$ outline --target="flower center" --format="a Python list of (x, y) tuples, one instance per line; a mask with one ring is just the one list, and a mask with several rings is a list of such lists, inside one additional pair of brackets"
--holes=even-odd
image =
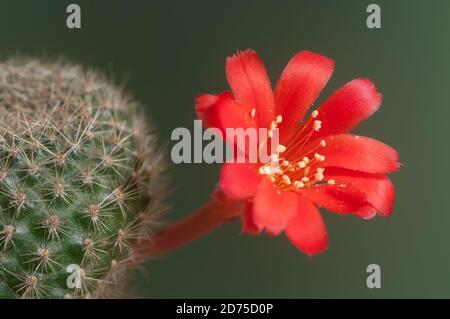
[[(325, 160), (325, 156), (320, 154), (320, 148), (326, 147), (326, 140), (321, 140), (318, 146), (311, 150), (307, 150), (308, 155), (312, 153), (315, 155), (308, 157), (305, 148), (314, 132), (318, 132), (321, 128), (321, 121), (317, 119), (318, 111), (314, 110), (311, 114), (300, 130), (298, 130), (286, 145), (279, 144), (275, 153), (271, 155), (271, 161), (259, 167), (259, 173), (268, 177), (274, 184), (283, 189), (288, 190), (292, 190), (324, 184), (324, 177), (325, 169), (317, 166), (317, 164)], [(278, 115), (272, 122), (268, 137), (272, 138), (273, 132), (282, 121), (282, 116)], [(329, 184), (335, 184), (334, 180), (331, 179), (326, 182)]]

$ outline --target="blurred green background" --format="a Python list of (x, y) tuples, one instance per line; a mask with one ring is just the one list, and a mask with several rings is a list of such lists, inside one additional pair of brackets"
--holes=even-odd
[[(223, 91), (227, 86), (224, 74), (224, 59), (238, 49), (255, 48), (265, 61), (273, 84), (292, 55), (305, 48), (336, 59), (335, 73), (318, 102), (349, 80), (358, 77), (368, 77), (376, 83), (384, 97), (383, 108), (356, 131), (361, 134), (375, 137), (390, 144), (400, 151), (403, 167), (393, 178), (397, 191), (394, 213), (390, 219), (377, 218), (371, 221), (324, 212), (330, 238), (329, 251), (309, 259), (282, 237), (240, 235), (240, 222), (229, 224), (190, 246), (148, 263), (148, 273), (138, 280), (138, 296), (156, 298), (265, 297), (269, 298), (336, 297), (374, 298), (391, 297), (450, 297), (450, 212), (446, 206), (447, 194), (449, 147), (448, 134), (450, 71), (449, 0), (410, 1), (316, 0), (275, 1), (250, 0), (244, 1), (62, 1), (0, 0), (0, 57), (18, 53), (64, 55), (75, 61), (100, 68), (122, 83), (145, 105), (158, 127), (161, 140), (170, 147), (170, 132), (178, 126), (193, 128), (194, 111), (193, 100), (198, 93)], [(175, 220), (188, 214), (207, 200), (218, 179), (219, 166), (203, 164), (186, 164), (171, 166), (174, 192), (170, 198), (173, 209), (167, 220)], [(66, 7), (71, 2), (80, 4), (82, 11), (82, 30), (70, 30), (65, 27)], [(382, 11), (382, 29), (372, 31), (366, 27), (366, 7), (371, 2), (379, 3)], [(366, 266), (372, 263), (380, 264), (382, 271), (382, 288), (371, 290), (366, 287)]]

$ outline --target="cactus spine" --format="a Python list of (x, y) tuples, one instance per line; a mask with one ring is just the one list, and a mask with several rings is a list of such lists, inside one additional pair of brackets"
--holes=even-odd
[(115, 285), (123, 283), (121, 276), (130, 260), (134, 260), (133, 246), (152, 229), (158, 212), (162, 210), (161, 197), (163, 193), (162, 157), (155, 144), (155, 139), (137, 105), (118, 88), (108, 83), (103, 75), (63, 62), (50, 62), (37, 59), (14, 58), (0, 64), (0, 127), (2, 131), (0, 138), (0, 297), (55, 298), (104, 297), (115, 290)]

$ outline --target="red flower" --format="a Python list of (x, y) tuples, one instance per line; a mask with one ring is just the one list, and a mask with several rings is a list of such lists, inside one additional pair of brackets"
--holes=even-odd
[(220, 180), (220, 187), (229, 199), (247, 202), (243, 217), (243, 231), (256, 234), (265, 229), (270, 235), (276, 235), (283, 231), (293, 244), (307, 254), (316, 254), (326, 249), (328, 242), (326, 229), (316, 205), (338, 213), (351, 213), (366, 219), (374, 217), (377, 213), (385, 217), (391, 215), (394, 198), (394, 186), (386, 175), (399, 169), (399, 156), (395, 149), (375, 139), (349, 134), (353, 128), (373, 114), (381, 105), (381, 95), (369, 79), (357, 79), (349, 82), (334, 93), (316, 110), (307, 116), (307, 112), (331, 76), (334, 68), (334, 61), (321, 55), (306, 51), (301, 52), (294, 56), (285, 68), (273, 92), (264, 65), (254, 50), (247, 50), (226, 59), (226, 75), (233, 94), (226, 92), (217, 95), (201, 95), (196, 100), (196, 112), (206, 126), (219, 128), (225, 133), (225, 128), (279, 128), (281, 149), (276, 159), (281, 166), (274, 172), (265, 167), (271, 164), (229, 163), (223, 164)]

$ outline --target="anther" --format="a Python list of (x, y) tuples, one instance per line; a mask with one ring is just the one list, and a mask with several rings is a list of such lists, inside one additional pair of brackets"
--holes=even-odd
[(282, 122), (282, 116), (280, 115), (279, 114), (276, 118), (276, 123), (278, 124)]
[(269, 175), (270, 173), (270, 167), (268, 166), (263, 166), (259, 168), (259, 173), (262, 174)]
[(316, 173), (315, 175), (315, 179), (318, 181), (322, 181), (324, 177), (324, 175), (320, 173)]
[(288, 185), (292, 184), (291, 183), (291, 181), (289, 177), (290, 176), (284, 175), (282, 177), (283, 182)]
[(274, 121), (272, 121), (271, 124), (271, 130), (273, 130), (277, 128), (277, 123)]
[(296, 181), (293, 183), (296, 188), (299, 189), (297, 188), (302, 188), (304, 187), (304, 183), (300, 181)]
[(319, 161), (323, 161), (325, 160), (325, 156), (318, 153), (315, 153), (314, 155), (315, 159)]
[(277, 147), (277, 149), (278, 153), (282, 153), (286, 151), (286, 147), (283, 145), (279, 144)]
[(321, 121), (317, 120), (315, 120), (313, 124), (313, 130), (315, 131), (319, 131), (321, 127)]

